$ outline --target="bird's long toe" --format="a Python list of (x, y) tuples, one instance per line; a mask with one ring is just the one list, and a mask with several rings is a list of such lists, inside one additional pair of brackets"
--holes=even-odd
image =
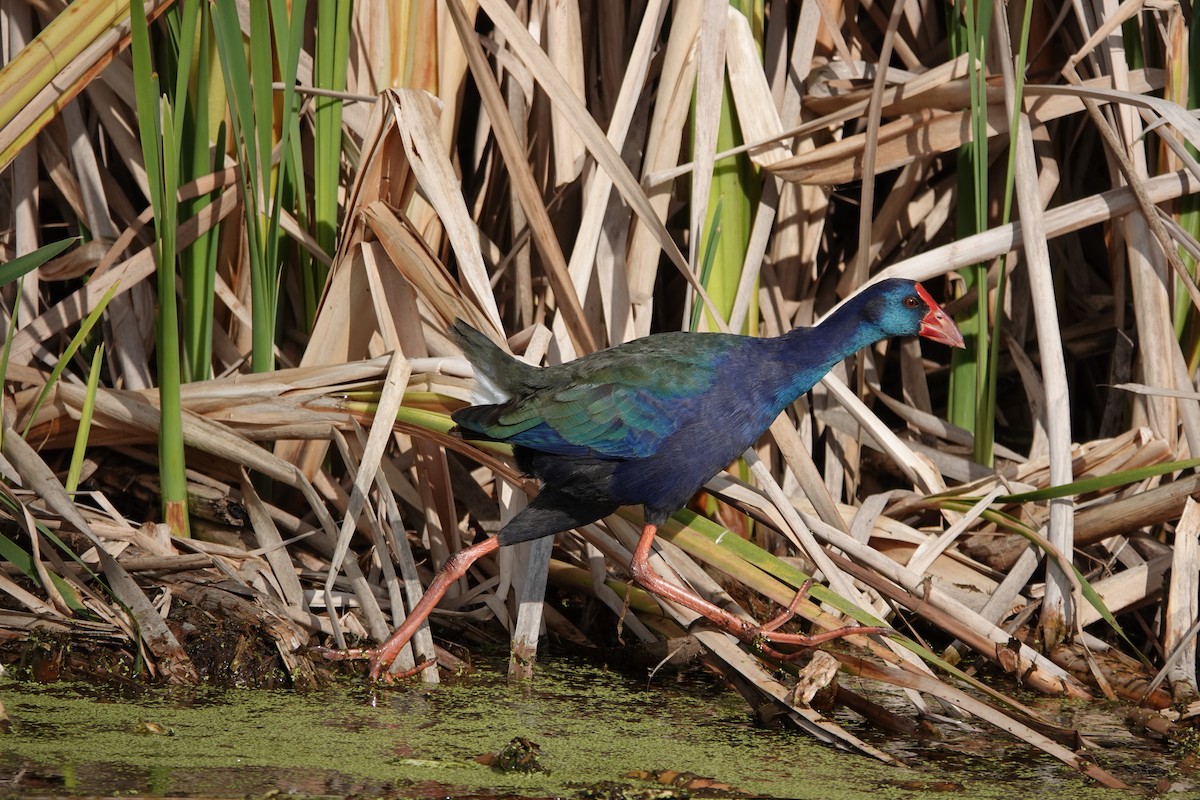
[(872, 626), (848, 626), (811, 635), (782, 633), (764, 626), (756, 631), (756, 639), (773, 644), (783, 644), (811, 648), (838, 639), (853, 635), (884, 635), (897, 633), (894, 629), (888, 627)]
[(363, 648), (346, 648), (340, 649), (323, 646), (314, 647), (312, 651), (327, 660), (334, 661), (365, 660), (370, 658), (373, 651)]
[(437, 662), (429, 658), (414, 667), (401, 671), (389, 672), (389, 668), (394, 660), (396, 648), (390, 648), (385, 645), (373, 648), (349, 648), (339, 649), (321, 646), (313, 648), (314, 652), (327, 660), (334, 661), (367, 661), (369, 678), (373, 681), (393, 682), (415, 675)]
[(370, 676), (372, 680), (385, 683), (393, 683), (415, 676), (427, 668), (436, 664), (436, 660), (428, 659), (408, 669), (397, 671), (389, 671), (390, 661), (385, 662), (382, 658), (376, 660), (373, 656), (371, 660)]
[(813, 584), (813, 579), (810, 578), (805, 580), (786, 609), (774, 619), (760, 626), (758, 633), (767, 633), (775, 631), (793, 618), (800, 604), (807, 596), (809, 590)]

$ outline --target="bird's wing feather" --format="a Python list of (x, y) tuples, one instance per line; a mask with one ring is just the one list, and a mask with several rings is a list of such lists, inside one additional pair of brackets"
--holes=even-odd
[(548, 370), (547, 381), (537, 389), (501, 405), (469, 408), (455, 414), (455, 421), (465, 430), (491, 438), (554, 454), (622, 459), (652, 456), (659, 444), (686, 420), (695, 403), (716, 380), (719, 351), (702, 348), (681, 352), (671, 350), (623, 352), (603, 359), (582, 360)]

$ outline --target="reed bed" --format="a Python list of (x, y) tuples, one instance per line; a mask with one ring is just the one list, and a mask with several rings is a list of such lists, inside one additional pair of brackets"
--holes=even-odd
[[(54, 675), (72, 670), (71, 654), (101, 652), (148, 677), (175, 682), (247, 677), (252, 655), (287, 682), (306, 686), (328, 670), (307, 648), (383, 639), (450, 553), (499, 528), (536, 490), (503, 449), (457, 438), (448, 414), (471, 399), (471, 370), (444, 333), (460, 317), (534, 363), (555, 363), (661, 329), (709, 329), (771, 335), (818, 320), (843, 298), (884, 275), (920, 279), (948, 304), (969, 337), (962, 358), (910, 341), (887, 342), (838, 367), (663, 530), (655, 568), (738, 613), (770, 619), (812, 574), (821, 580), (797, 610), (801, 629), (889, 623), (896, 637), (851, 637), (794, 665), (777, 664), (634, 586), (626, 571), (641, 515), (635, 508), (549, 541), (505, 549), (470, 573), (396, 664), (434, 683), (483, 640), (510, 639), (514, 674), (531, 674), (540, 639), (678, 661), (693, 653), (745, 695), (757, 715), (888, 762), (895, 758), (842, 726), (831, 709), (848, 708), (896, 736), (913, 735), (913, 720), (993, 725), (1111, 787), (1127, 784), (1094, 761), (1094, 742), (1015, 698), (1019, 689), (1140, 709), (1140, 723), (1177, 743), (1196, 713), (1200, 421), (1197, 256), (1196, 72), (1191, 13), (1178, 4), (838, 2), (448, 0), (397, 6), (365, 2), (13, 2), (0, 9), (7, 50), (0, 76), (0, 166), (3, 170), (3, 443), (0, 461), (0, 626), (6, 658)], [(204, 629), (234, 630), (235, 652), (203, 644)]]

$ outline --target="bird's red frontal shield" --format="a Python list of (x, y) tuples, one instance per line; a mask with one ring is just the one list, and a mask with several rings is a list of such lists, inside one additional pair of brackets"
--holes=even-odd
[(918, 283), (916, 289), (918, 294), (928, 305), (930, 310), (922, 320), (919, 335), (937, 342), (954, 347), (965, 348), (965, 342), (961, 332), (951, 318), (937, 303), (922, 285)]

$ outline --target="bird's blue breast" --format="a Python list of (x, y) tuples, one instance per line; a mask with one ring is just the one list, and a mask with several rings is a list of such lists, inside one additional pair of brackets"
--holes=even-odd
[[(753, 445), (784, 407), (795, 398), (795, 394), (779, 389), (786, 376), (772, 374), (770, 362), (749, 362), (758, 365), (753, 369), (716, 369), (717, 378), (703, 395), (679, 400), (674, 410), (675, 429), (660, 441), (654, 452), (646, 457), (621, 464), (613, 476), (613, 494), (624, 504), (645, 504), (651, 509), (673, 510), (685, 504), (706, 481), (738, 458), (749, 447)], [(749, 363), (735, 352), (726, 357), (731, 365)]]

